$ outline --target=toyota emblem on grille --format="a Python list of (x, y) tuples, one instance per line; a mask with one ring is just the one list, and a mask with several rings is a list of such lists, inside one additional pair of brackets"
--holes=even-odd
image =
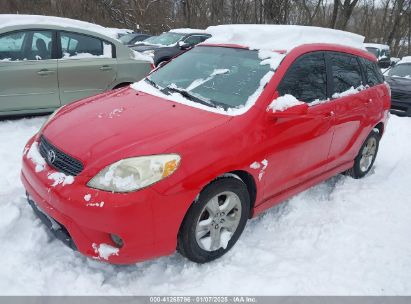
[(47, 154), (47, 158), (50, 164), (53, 164), (56, 158), (56, 154), (55, 154), (54, 150), (49, 150)]

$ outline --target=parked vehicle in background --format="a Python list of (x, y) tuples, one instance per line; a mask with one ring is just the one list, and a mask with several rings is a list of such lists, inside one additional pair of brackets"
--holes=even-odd
[(147, 34), (137, 33), (133, 32), (135, 33), (131, 33), (124, 35), (118, 39), (123, 43), (123, 44), (129, 46), (133, 46), (137, 43), (145, 40), (148, 38), (152, 37), (152, 36)]
[(139, 82), (114, 94), (107, 94), (80, 101), (60, 109), (25, 146), (21, 178), (28, 195), (28, 201), (38, 215), (60, 239), (86, 256), (114, 263), (125, 264), (173, 253), (176, 249), (192, 261), (203, 263), (219, 258), (232, 248), (240, 236), (248, 219), (308, 188), (337, 174), (345, 172), (355, 178), (362, 178), (371, 170), (377, 154), (380, 139), (384, 133), (390, 106), (389, 90), (377, 65), (375, 57), (362, 49), (363, 37), (351, 33), (314, 27), (262, 25), (228, 25), (208, 28), (213, 38), (174, 59)]
[(63, 105), (77, 100), (138, 81), (148, 74), (151, 69), (150, 63), (142, 60), (136, 60), (135, 55), (129, 48), (103, 33), (116, 35), (106, 28), (89, 23), (63, 18), (39, 16), (11, 15), (0, 15), (0, 116), (19, 114), (44, 113), (53, 111)]
[(393, 63), (391, 61), (390, 47), (388, 45), (372, 43), (364, 43), (364, 45), (368, 51), (375, 55), (377, 58), (379, 67), (383, 69), (389, 68)]
[(125, 35), (132, 33), (133, 33), (133, 30), (127, 29), (111, 28), (107, 28), (110, 30), (115, 33), (115, 37), (113, 38), (119, 39)]
[(158, 36), (151, 37), (143, 41), (142, 43), (132, 47), (133, 50), (152, 57), (154, 61), (154, 65), (157, 66), (161, 63), (169, 61), (171, 58), (204, 41), (212, 36), (203, 30), (189, 29), (175, 29), (168, 32), (166, 32)]
[(409, 57), (405, 57), (400, 61), (392, 68), (385, 72), (385, 77), (391, 88), (391, 113), (401, 116), (411, 116), (411, 56), (407, 56)]

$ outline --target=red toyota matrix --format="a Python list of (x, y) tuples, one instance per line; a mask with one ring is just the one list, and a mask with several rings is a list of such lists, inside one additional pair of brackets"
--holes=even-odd
[(211, 261), (225, 254), (238, 240), (248, 219), (298, 193), (337, 174), (345, 172), (355, 178), (362, 178), (370, 171), (376, 157), (380, 140), (384, 132), (390, 107), (390, 91), (377, 67), (376, 57), (363, 50), (363, 37), (345, 32), (311, 27), (254, 25), (226, 25), (207, 28), (211, 39), (174, 59), (132, 86), (82, 100), (61, 108), (52, 115), (37, 134), (29, 140), (24, 151), (21, 178), (27, 192), (28, 201), (36, 213), (60, 240), (87, 256), (117, 264), (127, 264), (173, 253), (176, 249), (188, 259), (200, 263)]

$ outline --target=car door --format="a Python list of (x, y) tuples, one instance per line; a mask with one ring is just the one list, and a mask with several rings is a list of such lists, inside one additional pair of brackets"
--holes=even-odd
[(303, 115), (285, 116), (267, 122), (267, 148), (266, 165), (264, 169), (264, 196), (268, 199), (291, 187), (304, 182), (326, 171), (328, 162), (328, 156), (333, 134), (334, 104), (327, 102), (327, 77), (325, 60), (323, 52), (313, 52), (302, 56), (291, 65), (277, 88), (279, 97), (289, 94), (304, 102), (309, 104), (308, 113)]
[(365, 86), (366, 85), (363, 81), (362, 71), (358, 57), (349, 54), (336, 52), (326, 52), (327, 61), (330, 66), (330, 73), (329, 78), (332, 79), (332, 101), (335, 105), (335, 132), (330, 151), (330, 156), (334, 166), (338, 166), (353, 159), (358, 151), (354, 149), (356, 143), (361, 135), (364, 128), (367, 124), (369, 93)]
[(59, 45), (61, 50), (60, 53), (60, 59), (58, 59), (58, 79), (60, 90), (60, 99), (62, 104), (64, 104), (103, 92), (110, 88), (116, 78), (117, 72), (117, 64), (114, 45), (99, 38), (72, 32), (60, 31), (58, 37)]
[(5, 112), (35, 110), (50, 110), (60, 105), (57, 77), (57, 62), (54, 55), (53, 48), (55, 39), (53, 31), (47, 30), (21, 30), (0, 35), (0, 113)]

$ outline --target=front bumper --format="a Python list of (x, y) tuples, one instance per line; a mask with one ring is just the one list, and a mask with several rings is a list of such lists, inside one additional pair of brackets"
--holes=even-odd
[[(86, 256), (116, 264), (128, 264), (170, 254), (175, 251), (178, 231), (185, 214), (196, 195), (197, 191), (187, 191), (166, 195), (160, 194), (151, 187), (127, 194), (107, 192), (89, 188), (86, 185), (90, 177), (76, 176), (73, 183), (65, 186), (61, 184), (53, 186), (53, 181), (49, 179), (49, 174), (57, 171), (46, 165), (42, 172), (36, 172), (34, 163), (24, 155), (22, 165), (21, 180), (28, 194), (29, 202), (46, 225), (50, 227), (54, 221), (64, 229), (52, 231), (59, 239)], [(103, 245), (117, 249), (115, 253), (108, 256), (102, 255), (98, 248)], [(120, 236), (125, 244), (118, 249), (109, 234), (114, 234)], [(31, 146), (34, 141), (33, 137), (28, 143), (26, 148)], [(87, 201), (85, 197), (90, 197)]]

